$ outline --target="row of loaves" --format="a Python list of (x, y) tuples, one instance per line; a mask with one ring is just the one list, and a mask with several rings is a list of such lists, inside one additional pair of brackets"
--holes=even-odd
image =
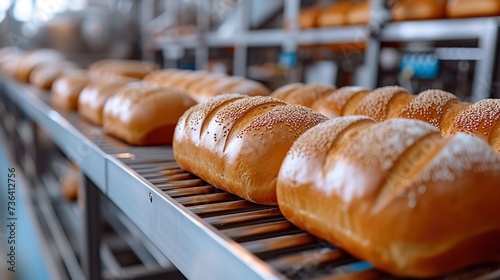
[[(83, 87), (80, 94), (70, 94), (75, 101), (70, 102), (79, 112), (82, 117), (97, 125), (102, 125), (108, 133), (133, 145), (148, 145), (171, 144), (174, 128), (180, 116), (189, 108), (195, 104), (216, 95), (228, 92), (235, 91), (250, 95), (269, 95), (269, 90), (260, 84), (246, 79), (208, 73), (204, 71), (159, 70), (149, 73), (141, 82), (114, 78), (94, 79)], [(75, 77), (66, 77), (56, 82), (53, 91), (54, 100), (62, 96), (63, 101), (68, 99), (60, 89), (60, 85), (75, 86)], [(69, 92), (78, 93), (78, 91), (65, 91)]]
[(11, 76), (22, 82), (28, 82), (41, 89), (51, 89), (52, 105), (58, 109), (77, 110), (82, 117), (94, 124), (104, 127), (106, 132), (132, 145), (147, 145), (170, 144), (172, 140), (173, 129), (181, 115), (190, 107), (198, 102), (204, 102), (213, 96), (225, 93), (234, 92), (250, 95), (269, 95), (270, 91), (260, 83), (243, 78), (211, 73), (204, 71), (173, 70), (159, 70), (158, 65), (148, 62), (129, 60), (105, 59), (93, 63), (85, 70), (65, 60), (64, 56), (56, 51), (43, 49), (25, 52), (14, 48), (5, 48), (0, 51), (0, 67), (7, 76)]
[(488, 142), (500, 154), (500, 99), (485, 99), (473, 104), (462, 102), (453, 94), (440, 90), (428, 90), (416, 95), (410, 94), (406, 89), (395, 86), (384, 87), (371, 91), (358, 87), (346, 87), (338, 89), (328, 85), (295, 83), (284, 86), (273, 92), (272, 96), (291, 104), (299, 104), (312, 108), (330, 118), (353, 115), (365, 115), (378, 121), (382, 121), (393, 118), (406, 118), (422, 120), (435, 126), (443, 136), (458, 132), (465, 132), (481, 138)]
[[(432, 19), (439, 19), (447, 17), (452, 18), (479, 17), (496, 16), (500, 15), (500, 1), (496, 0), (395, 0), (393, 1), (388, 1), (391, 5), (391, 20), (396, 21), (425, 20)], [(305, 9), (301, 11), (299, 19), (300, 28), (327, 27), (350, 25), (365, 24), (369, 22), (371, 14), (370, 1), (364, 0), (359, 1), (347, 0), (339, 0), (326, 7), (317, 6)], [(384, 21), (385, 19), (380, 16), (374, 20)]]
[(383, 270), (396, 275), (424, 277), (440, 275), (471, 265), (500, 259), (500, 223), (497, 204), (500, 199), (500, 157), (482, 139), (463, 133), (443, 137), (433, 125), (417, 120), (397, 118), (378, 123), (371, 118), (363, 116), (340, 117), (330, 120), (320, 113), (301, 105), (291, 105), (272, 97), (254, 97), (233, 94), (220, 96), (191, 108), (179, 120), (174, 136), (173, 149), (175, 158), (180, 166), (215, 186), (254, 202), (265, 204), (278, 204), (285, 217), (299, 227), (342, 248), (357, 257), (368, 261)]

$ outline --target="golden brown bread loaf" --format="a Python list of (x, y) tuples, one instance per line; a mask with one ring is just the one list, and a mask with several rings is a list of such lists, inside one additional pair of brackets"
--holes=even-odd
[(500, 157), (481, 139), (461, 133), (443, 139), (433, 126), (417, 120), (393, 119), (378, 124), (364, 116), (351, 116), (328, 121), (314, 127), (302, 135), (293, 145), (282, 164), (277, 181), (277, 194), (279, 207), (286, 218), (299, 227), (342, 248), (356, 257), (366, 260), (383, 270), (399, 276), (427, 277), (436, 276), (474, 264), (500, 259), (500, 223), (498, 219), (498, 202), (500, 198)]
[(143, 79), (147, 75), (152, 72), (158, 69), (159, 67), (156, 63), (144, 61), (134, 60), (108, 59), (104, 59), (95, 62), (91, 64), (88, 68), (91, 77), (99, 79), (99, 78), (106, 77), (122, 76), (134, 78), (139, 79)]
[(154, 145), (171, 144), (175, 126), (178, 120), (187, 109), (196, 104), (185, 92), (175, 89), (144, 84), (140, 84), (131, 84), (123, 88), (108, 99), (104, 106), (102, 118), (103, 126), (106, 132), (132, 145)]
[(67, 200), (73, 201), (77, 200), (78, 196), (78, 188), (80, 180), (80, 171), (77, 166), (71, 163), (70, 164), (70, 168), (68, 172), (61, 177), (59, 181), (62, 194)]
[(144, 82), (157, 85), (165, 86), (169, 86), (168, 80), (170, 79), (172, 75), (180, 71), (181, 70), (175, 69), (159, 69), (161, 70), (156, 70), (146, 75), (143, 79)]
[(329, 95), (337, 89), (334, 86), (315, 83), (304, 85), (304, 86), (293, 91), (286, 97), (285, 101), (290, 104), (295, 104), (304, 106), (315, 109), (314, 104), (317, 102), (321, 102), (323, 98), (327, 97)]
[(224, 77), (217, 80), (215, 83), (207, 85), (206, 88), (200, 90), (200, 91), (191, 93), (196, 101), (200, 103), (208, 101), (211, 98), (218, 95), (232, 93), (237, 93), (246, 95), (251, 96), (266, 96), (270, 94), (269, 90), (264, 86), (257, 82), (239, 77)]
[(210, 74), (208, 71), (194, 71), (188, 75), (186, 75), (180, 79), (174, 85), (176, 88), (187, 91), (190, 85), (194, 83), (198, 80)]
[(316, 104), (314, 109), (321, 113), (329, 118), (334, 118), (343, 116), (348, 115), (353, 115), (358, 103), (367, 95), (369, 94), (369, 91), (361, 87), (348, 86), (338, 89)]
[(262, 204), (276, 204), (276, 177), (283, 158), (294, 141), (305, 131), (311, 127), (328, 119), (306, 107), (295, 105), (289, 105), (275, 98), (262, 96), (250, 97), (238, 94), (229, 94), (216, 97), (205, 103), (199, 104), (186, 112), (179, 121), (174, 135), (173, 148), (175, 159), (181, 167), (205, 180), (215, 186), (251, 201)]
[(461, 132), (465, 132), (476, 136), (485, 140), (500, 154), (500, 99), (485, 99), (469, 106), (458, 115), (452, 127), (452, 133)]
[(169, 70), (158, 70), (145, 77), (144, 81), (150, 84), (180, 89), (186, 91), (193, 99), (199, 103), (205, 102), (215, 96), (228, 93), (239, 93), (251, 96), (270, 95), (270, 90), (260, 83), (240, 77), (230, 77), (224, 74), (212, 73), (203, 71)]
[(287, 84), (281, 87), (280, 87), (271, 93), (271, 96), (278, 99), (282, 100), (286, 100), (287, 96), (292, 92), (298, 89), (303, 87), (305, 85), (302, 83), (290, 83), (292, 84)]
[(446, 0), (400, 0), (395, 3), (392, 9), (392, 19), (395, 21), (420, 20), (445, 18), (445, 14)]
[(300, 11), (299, 18), (299, 25), (301, 29), (307, 29), (312, 28), (317, 26), (317, 19), (321, 11), (321, 7), (310, 7)]
[(398, 116), (401, 111), (414, 97), (404, 88), (396, 86), (387, 86), (376, 89), (371, 92), (359, 102), (354, 113), (356, 115), (362, 115), (370, 117), (378, 121), (383, 121), (390, 118)]
[(46, 49), (39, 49), (37, 50), (29, 51), (24, 54), (18, 63), (16, 69), (16, 77), (20, 82), (28, 83), (31, 73), (36, 66), (43, 63), (53, 63), (64, 60), (64, 58), (62, 54), (54, 50)]
[(78, 105), (78, 98), (83, 88), (89, 84), (93, 80), (89, 77), (88, 72), (81, 70), (83, 71), (77, 71), (65, 74), (56, 79), (53, 84), (51, 92), (52, 105), (59, 108), (71, 110), (76, 110)]
[(273, 92), (271, 96), (282, 100), (290, 104), (302, 105), (310, 108), (315, 109), (315, 103), (318, 102), (318, 104), (325, 98), (337, 89), (334, 86), (316, 83), (307, 84), (297, 83), (293, 83), (279, 88)]
[(7, 76), (12, 77), (14, 77), (16, 72), (17, 66), (19, 62), (24, 55), (24, 52), (20, 49), (16, 47), (5, 47), (0, 49), (0, 73)]
[(448, 17), (453, 18), (478, 17), (495, 16), (500, 15), (500, 1), (496, 0), (449, 0), (446, 7), (446, 13)]
[(445, 91), (432, 89), (423, 92), (419, 94), (405, 107), (401, 111), (398, 117), (421, 120), (430, 123), (443, 133), (441, 134), (445, 136), (450, 133), (456, 117), (464, 106), (468, 106), (468, 103), (462, 103), (454, 94)]
[(192, 82), (186, 87), (186, 91), (192, 96), (194, 97), (205, 88), (210, 87), (217, 83), (221, 78), (228, 77), (228, 76), (224, 74), (215, 73), (211, 73), (198, 79)]
[(0, 65), (0, 73), (1, 73), (9, 77), (15, 78), (17, 69), (17, 67), (23, 56), (22, 54), (14, 54), (4, 59)]
[(347, 24), (350, 25), (360, 25), (367, 24), (370, 20), (370, 12), (371, 14), (370, 6), (368, 1), (365, 0), (358, 3), (354, 3), (347, 13)]
[(322, 11), (319, 15), (317, 20), (318, 26), (323, 27), (332, 27), (346, 25), (347, 23), (347, 15), (349, 11), (353, 6), (353, 3), (349, 1), (340, 1), (335, 3), (334, 3)]
[(81, 116), (97, 126), (102, 126), (102, 121), (103, 109), (106, 102), (112, 95), (119, 91), (119, 89), (135, 81), (140, 81), (135, 79), (123, 77), (124, 78), (113, 80), (105, 80), (107, 79), (92, 82), (87, 85), (81, 92), (78, 99), (78, 111)]
[(57, 78), (63, 74), (82, 70), (78, 70), (78, 66), (74, 63), (67, 61), (62, 61), (60, 62), (56, 62), (44, 63), (40, 64), (33, 69), (29, 79), (29, 83), (35, 86), (40, 89), (46, 90), (50, 90), (54, 82)]

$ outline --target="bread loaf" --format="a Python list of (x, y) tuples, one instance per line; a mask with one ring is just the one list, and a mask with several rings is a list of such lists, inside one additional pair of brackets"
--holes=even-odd
[(478, 17), (495, 16), (500, 16), (500, 1), (496, 0), (450, 0), (447, 4), (446, 9), (446, 13), (448, 17), (453, 18)]
[(395, 21), (421, 20), (445, 18), (445, 14), (446, 0), (400, 0), (395, 3), (392, 9), (392, 19)]
[(73, 72), (79, 68), (75, 63), (65, 61), (55, 63), (53, 62), (40, 64), (33, 69), (29, 79), (29, 83), (35, 86), (40, 89), (46, 90), (50, 90), (55, 80), (60, 76), (65, 73)]
[(174, 69), (159, 69), (161, 70), (156, 70), (151, 72), (144, 77), (143, 80), (146, 83), (155, 85), (166, 86), (170, 86), (169, 80), (170, 80), (173, 75), (180, 72), (182, 70)]
[(315, 109), (314, 104), (317, 102), (322, 102), (322, 100), (336, 90), (335, 86), (313, 83), (304, 85), (304, 86), (292, 92), (287, 96), (285, 101), (290, 104), (294, 104), (301, 105)]
[(299, 25), (301, 29), (307, 29), (312, 28), (317, 26), (317, 19), (321, 11), (322, 10), (318, 7), (310, 7), (300, 11), (299, 18)]
[(193, 93), (195, 99), (200, 103), (208, 101), (211, 98), (218, 95), (232, 93), (238, 93), (250, 96), (265, 96), (270, 94), (269, 90), (264, 86), (257, 82), (249, 80), (239, 77), (224, 77), (217, 80), (215, 83), (207, 85), (206, 88), (200, 90), (199, 92)]
[(203, 76), (196, 80), (186, 87), (186, 91), (193, 95), (193, 96), (200, 92), (203, 89), (214, 84), (218, 81), (223, 77), (227, 77), (227, 75), (218, 73), (210, 73), (210, 74)]
[(187, 109), (195, 104), (195, 101), (190, 98), (185, 92), (171, 88), (162, 88), (157, 86), (142, 84), (134, 84), (123, 88), (107, 100), (104, 106), (102, 120), (105, 131), (110, 134), (132, 145), (159, 145), (171, 143), (175, 126), (179, 118)]
[(329, 118), (333, 118), (340, 117), (346, 115), (353, 115), (356, 108), (358, 104), (365, 96), (369, 94), (369, 91), (361, 87), (342, 87), (331, 94), (319, 102), (315, 104), (315, 110), (316, 110)]
[(271, 96), (278, 99), (282, 100), (286, 100), (289, 94), (294, 91), (304, 86), (304, 84), (300, 83), (290, 83), (292, 84), (287, 84), (279, 88), (272, 92)]
[(28, 83), (31, 73), (36, 66), (43, 63), (53, 63), (58, 61), (62, 61), (64, 58), (62, 54), (56, 51), (48, 49), (38, 49), (25, 53), (18, 63), (16, 69), (16, 77), (20, 82)]
[(318, 17), (317, 22), (318, 22), (318, 26), (323, 27), (330, 27), (346, 25), (347, 23), (347, 15), (349, 11), (353, 6), (353, 3), (349, 1), (340, 1), (331, 5), (322, 11)]
[(414, 98), (406, 89), (396, 86), (388, 86), (379, 88), (371, 92), (359, 102), (354, 114), (367, 116), (379, 121), (383, 121), (390, 118), (398, 116), (403, 108)]
[(398, 117), (422, 120), (431, 124), (441, 131), (444, 136), (448, 135), (457, 116), (463, 107), (469, 105), (466, 103), (462, 103), (454, 94), (440, 90), (428, 90), (419, 94), (405, 107), (404, 107)]
[(452, 129), (452, 133), (461, 132), (465, 132), (476, 136), (485, 140), (500, 154), (500, 99), (485, 99), (469, 106), (458, 115), (454, 122)]
[(17, 67), (18, 62), (20, 61), (24, 54), (22, 50), (16, 47), (4, 47), (0, 49), (0, 73), (7, 76), (12, 77), (14, 78)]
[(133, 82), (138, 80), (124, 77), (124, 78), (113, 80), (102, 80), (89, 83), (81, 92), (78, 99), (78, 109), (79, 115), (94, 124), (102, 127), (102, 118), (104, 106), (107, 100), (121, 88)]
[(80, 180), (80, 171), (77, 166), (71, 163), (68, 172), (65, 173), (59, 180), (62, 196), (68, 200), (73, 201), (77, 200), (78, 196), (78, 188)]
[(293, 145), (282, 164), (277, 181), (277, 195), (279, 207), (286, 218), (299, 227), (342, 248), (356, 257), (366, 260), (383, 270), (399, 276), (423, 277), (436, 276), (471, 265), (500, 259), (500, 224), (498, 218), (498, 202), (500, 198), (500, 158), (483, 140), (461, 133), (443, 139), (433, 126), (417, 120), (393, 119), (378, 124), (366, 117), (353, 116), (334, 119), (320, 124), (303, 134)]
[(205, 103), (199, 104), (186, 112), (179, 121), (174, 135), (173, 148), (175, 159), (181, 167), (205, 180), (215, 186), (251, 201), (262, 204), (276, 204), (276, 177), (283, 158), (294, 141), (305, 131), (311, 127), (327, 119), (323, 116), (306, 107), (295, 105), (289, 105), (275, 98), (259, 96), (253, 97), (237, 94), (229, 94), (216, 97)]
[(59, 108), (71, 110), (76, 110), (78, 105), (78, 99), (81, 92), (84, 87), (91, 82), (91, 79), (86, 71), (79, 71), (62, 75), (54, 81), (52, 88), (51, 95), (52, 101), (52, 105)]
[(349, 10), (347, 14), (347, 24), (352, 25), (362, 25), (367, 24), (370, 20), (370, 11), (371, 13), (369, 2), (365, 0), (358, 3), (354, 3), (352, 7)]
[(12, 53), (11, 55), (3, 57), (0, 62), (0, 73), (6, 76), (14, 78), (16, 75), (17, 68), (19, 63), (22, 59), (23, 55), (22, 53)]
[(123, 76), (128, 77), (139, 79), (142, 79), (148, 74), (159, 68), (159, 67), (156, 63), (144, 61), (132, 60), (108, 59), (103, 59), (105, 60), (100, 60), (91, 64), (88, 68), (91, 77), (95, 78)]
[(321, 102), (321, 100), (330, 94), (337, 89), (333, 86), (316, 83), (306, 84), (296, 83), (294, 84), (286, 85), (280, 88), (273, 92), (272, 96), (280, 99), (290, 104), (295, 104), (304, 106), (315, 109), (313, 105), (317, 102)]

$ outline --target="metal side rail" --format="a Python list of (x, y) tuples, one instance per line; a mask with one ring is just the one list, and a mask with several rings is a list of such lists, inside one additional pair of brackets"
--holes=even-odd
[[(97, 186), (171, 261), (188, 279), (280, 279), (284, 278), (301, 279), (345, 279), (350, 276), (356, 279), (390, 279), (395, 278), (372, 268), (369, 264), (357, 260), (338, 248), (297, 228), (284, 219), (277, 207), (257, 205), (215, 188), (193, 175), (181, 169), (174, 160), (171, 147), (131, 147), (104, 134), (100, 128), (94, 127), (79, 119), (77, 113), (56, 111), (50, 107), (48, 94), (10, 80), (5, 83), (7, 96), (21, 107), (26, 114), (38, 122), (42, 127), (49, 126), (46, 130), (63, 151), (70, 151), (68, 143), (81, 146), (91, 160), (84, 158), (76, 162), (88, 177), (95, 177)], [(499, 269), (499, 264), (489, 264), (466, 269), (445, 277), (449, 279), (466, 279), (477, 278)]]

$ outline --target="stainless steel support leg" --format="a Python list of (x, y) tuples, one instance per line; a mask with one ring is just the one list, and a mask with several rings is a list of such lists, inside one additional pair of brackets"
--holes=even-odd
[(478, 101), (487, 98), (491, 96), (491, 87), (497, 52), (498, 34), (499, 29), (497, 20), (491, 19), (484, 27), (484, 31), (482, 32), (478, 43), (479, 47), (482, 51), (482, 58), (477, 62), (473, 85), (473, 90), (471, 98), (471, 101)]
[(238, 76), (246, 76), (247, 64), (247, 54), (248, 48), (247, 44), (245, 40), (245, 36), (249, 29), (250, 25), (250, 15), (252, 8), (252, 1), (238, 0), (238, 11), (240, 14), (241, 23), (240, 28), (238, 36), (237, 34), (238, 39), (235, 45), (233, 63), (233, 75)]
[(85, 235), (84, 233), (82, 263), (83, 269), (86, 279), (101, 279), (100, 239), (101, 229), (101, 207), (99, 197), (99, 191), (97, 187), (89, 178), (83, 174), (81, 175), (82, 181), (82, 185), (84, 189), (84, 208), (83, 212), (84, 222), (84, 227)]

